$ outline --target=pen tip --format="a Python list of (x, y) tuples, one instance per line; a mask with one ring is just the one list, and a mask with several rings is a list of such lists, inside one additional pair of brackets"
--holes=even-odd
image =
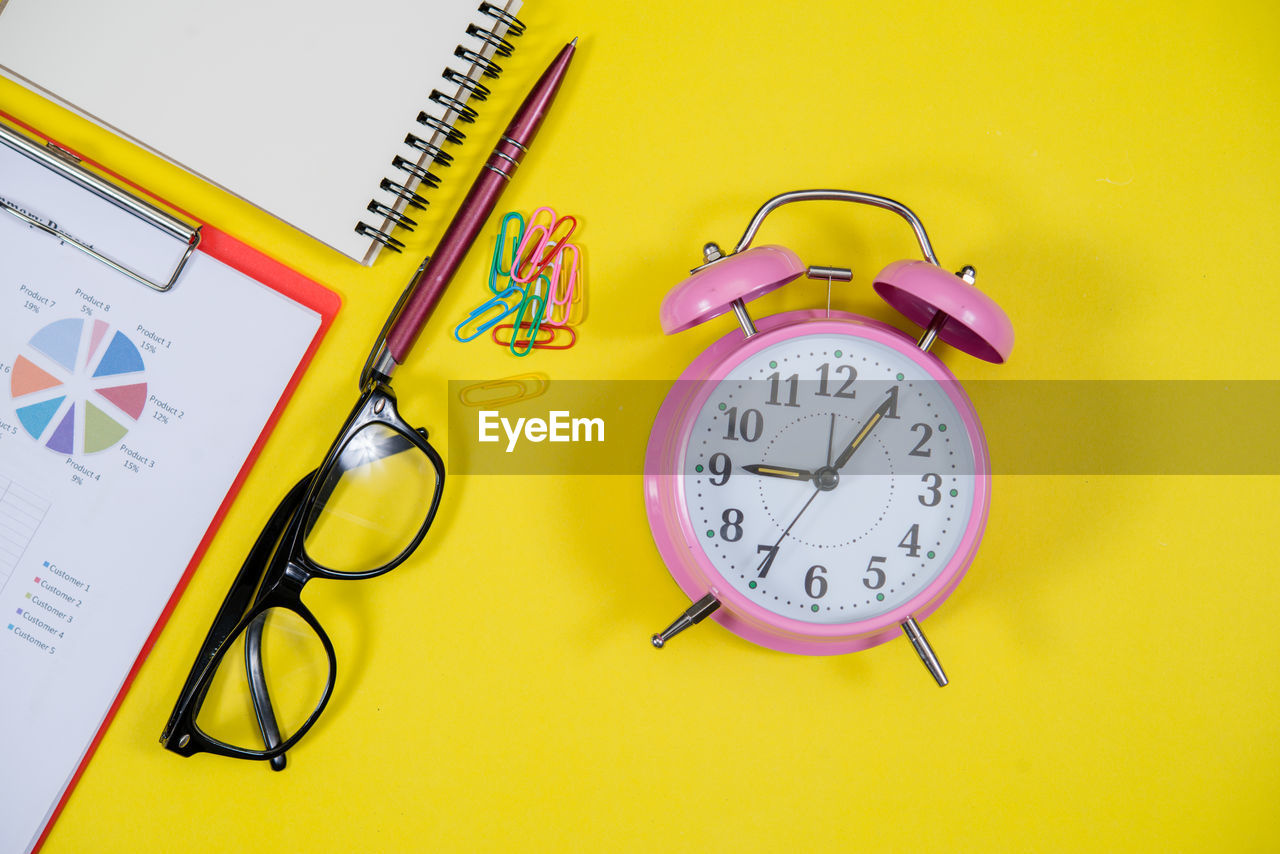
[(578, 37), (574, 37), (570, 43), (569, 44), (570, 47), (576, 47), (576, 45), (578, 41)]

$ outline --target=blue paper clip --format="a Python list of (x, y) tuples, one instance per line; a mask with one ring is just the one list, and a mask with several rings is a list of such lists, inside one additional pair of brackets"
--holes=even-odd
[[(519, 287), (511, 286), (473, 310), (454, 330), (455, 338), (460, 342), (464, 343), (472, 340), (487, 331), (508, 315), (522, 307), (526, 301), (525, 293)], [(492, 309), (499, 309), (500, 313), (485, 321), (478, 326), (473, 333), (464, 338), (461, 334), (462, 330), (473, 321)], [(508, 305), (507, 299), (520, 300)]]
[[(495, 295), (503, 292), (498, 285), (500, 279), (505, 278), (509, 280), (512, 274), (517, 252), (523, 239), (525, 228), (525, 222), (520, 213), (513, 211), (505, 215), (501, 221), (500, 229), (489, 273), (488, 286)], [(510, 247), (510, 257), (506, 270), (502, 270), (502, 262), (505, 254), (504, 250), (507, 242), (507, 234), (508, 222), (514, 219), (519, 224)]]
[[(535, 283), (530, 286), (518, 308), (509, 349), (517, 357), (527, 356), (532, 350), (541, 325), (546, 305), (546, 298), (542, 292), (544, 283), (549, 291), (550, 281), (545, 274), (540, 274)], [(521, 330), (531, 304), (534, 306), (527, 336), (522, 336)], [(527, 344), (522, 351), (517, 348), (517, 343), (522, 341)]]

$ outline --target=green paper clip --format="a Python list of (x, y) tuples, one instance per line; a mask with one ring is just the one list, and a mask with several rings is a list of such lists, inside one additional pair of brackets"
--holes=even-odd
[[(514, 211), (506, 214), (502, 219), (489, 273), (488, 286), (495, 295), (504, 292), (499, 287), (499, 280), (505, 278), (509, 281), (512, 274), (517, 252), (524, 235), (525, 223), (520, 213)], [(513, 219), (519, 224), (510, 247), (510, 257), (505, 272), (502, 268), (502, 262), (505, 254), (504, 249), (507, 242), (508, 223)]]
[[(526, 356), (534, 349), (533, 345), (540, 329), (546, 306), (546, 297), (542, 291), (544, 284), (549, 291), (550, 281), (545, 274), (540, 274), (535, 282), (527, 291), (517, 310), (512, 336), (509, 348), (513, 355), (520, 357)], [(532, 314), (526, 344), (522, 352), (517, 345), (522, 339), (521, 330), (531, 304), (537, 306)]]

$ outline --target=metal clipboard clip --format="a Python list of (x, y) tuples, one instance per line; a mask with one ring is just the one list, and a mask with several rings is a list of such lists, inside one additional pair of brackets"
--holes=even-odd
[(92, 257), (120, 273), (156, 291), (165, 292), (173, 287), (200, 242), (201, 234), (200, 227), (191, 225), (169, 214), (153, 204), (120, 188), (106, 179), (82, 167), (74, 155), (50, 143), (43, 146), (0, 123), (0, 142), (106, 201), (146, 222), (185, 244), (186, 248), (166, 282), (154, 280), (109, 257), (77, 238), (20, 210), (9, 202), (0, 198), (0, 208), (29, 225)]

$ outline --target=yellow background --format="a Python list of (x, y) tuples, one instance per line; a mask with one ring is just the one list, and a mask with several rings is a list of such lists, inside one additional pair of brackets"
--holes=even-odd
[[(712, 238), (731, 246), (762, 201), (782, 190), (832, 186), (890, 195), (920, 213), (945, 266), (969, 263), (1013, 319), (1019, 339), (1007, 366), (985, 365), (946, 347), (937, 351), (962, 379), (1275, 379), (1280, 112), (1280, 17), (1273, 3), (762, 3), (528, 1), (526, 35), (407, 252), (365, 269), (9, 83), (0, 84), (1, 107), (340, 292), (346, 305), (46, 844), (46, 851), (425, 850), (1275, 851), (1280, 845), (1280, 652), (1276, 477), (998, 476), (987, 534), (969, 576), (925, 627), (954, 682), (938, 690), (903, 639), (845, 657), (798, 657), (756, 648), (708, 622), (656, 653), (647, 639), (688, 604), (659, 561), (645, 522), (639, 477), (453, 477), (425, 547), (404, 567), (372, 583), (313, 583), (306, 598), (338, 648), (339, 683), (331, 707), (278, 775), (257, 763), (167, 754), (156, 742), (194, 653), (248, 545), (283, 490), (317, 461), (352, 402), (365, 349), (420, 256), (430, 250), (495, 136), (537, 73), (565, 40), (580, 35), (580, 50), (554, 112), (502, 204), (505, 210), (548, 204), (581, 217), (591, 306), (576, 349), (518, 360), (489, 343), (456, 344), (449, 330), (484, 295), (485, 250), (473, 252), (396, 383), (404, 413), (446, 449), (447, 382), (540, 370), (555, 378), (671, 378), (733, 322), (727, 317), (668, 339), (657, 326), (658, 304)], [(774, 215), (761, 238), (790, 245), (809, 263), (852, 266), (854, 283), (836, 288), (834, 306), (900, 323), (867, 286), (884, 263), (916, 253), (909, 231), (889, 213), (813, 204)], [(756, 314), (822, 303), (826, 285), (799, 282), (754, 304)], [(378, 51), (413, 42), (408, 33), (368, 47), (372, 79)], [(1091, 412), (1064, 429), (1088, 438)]]

